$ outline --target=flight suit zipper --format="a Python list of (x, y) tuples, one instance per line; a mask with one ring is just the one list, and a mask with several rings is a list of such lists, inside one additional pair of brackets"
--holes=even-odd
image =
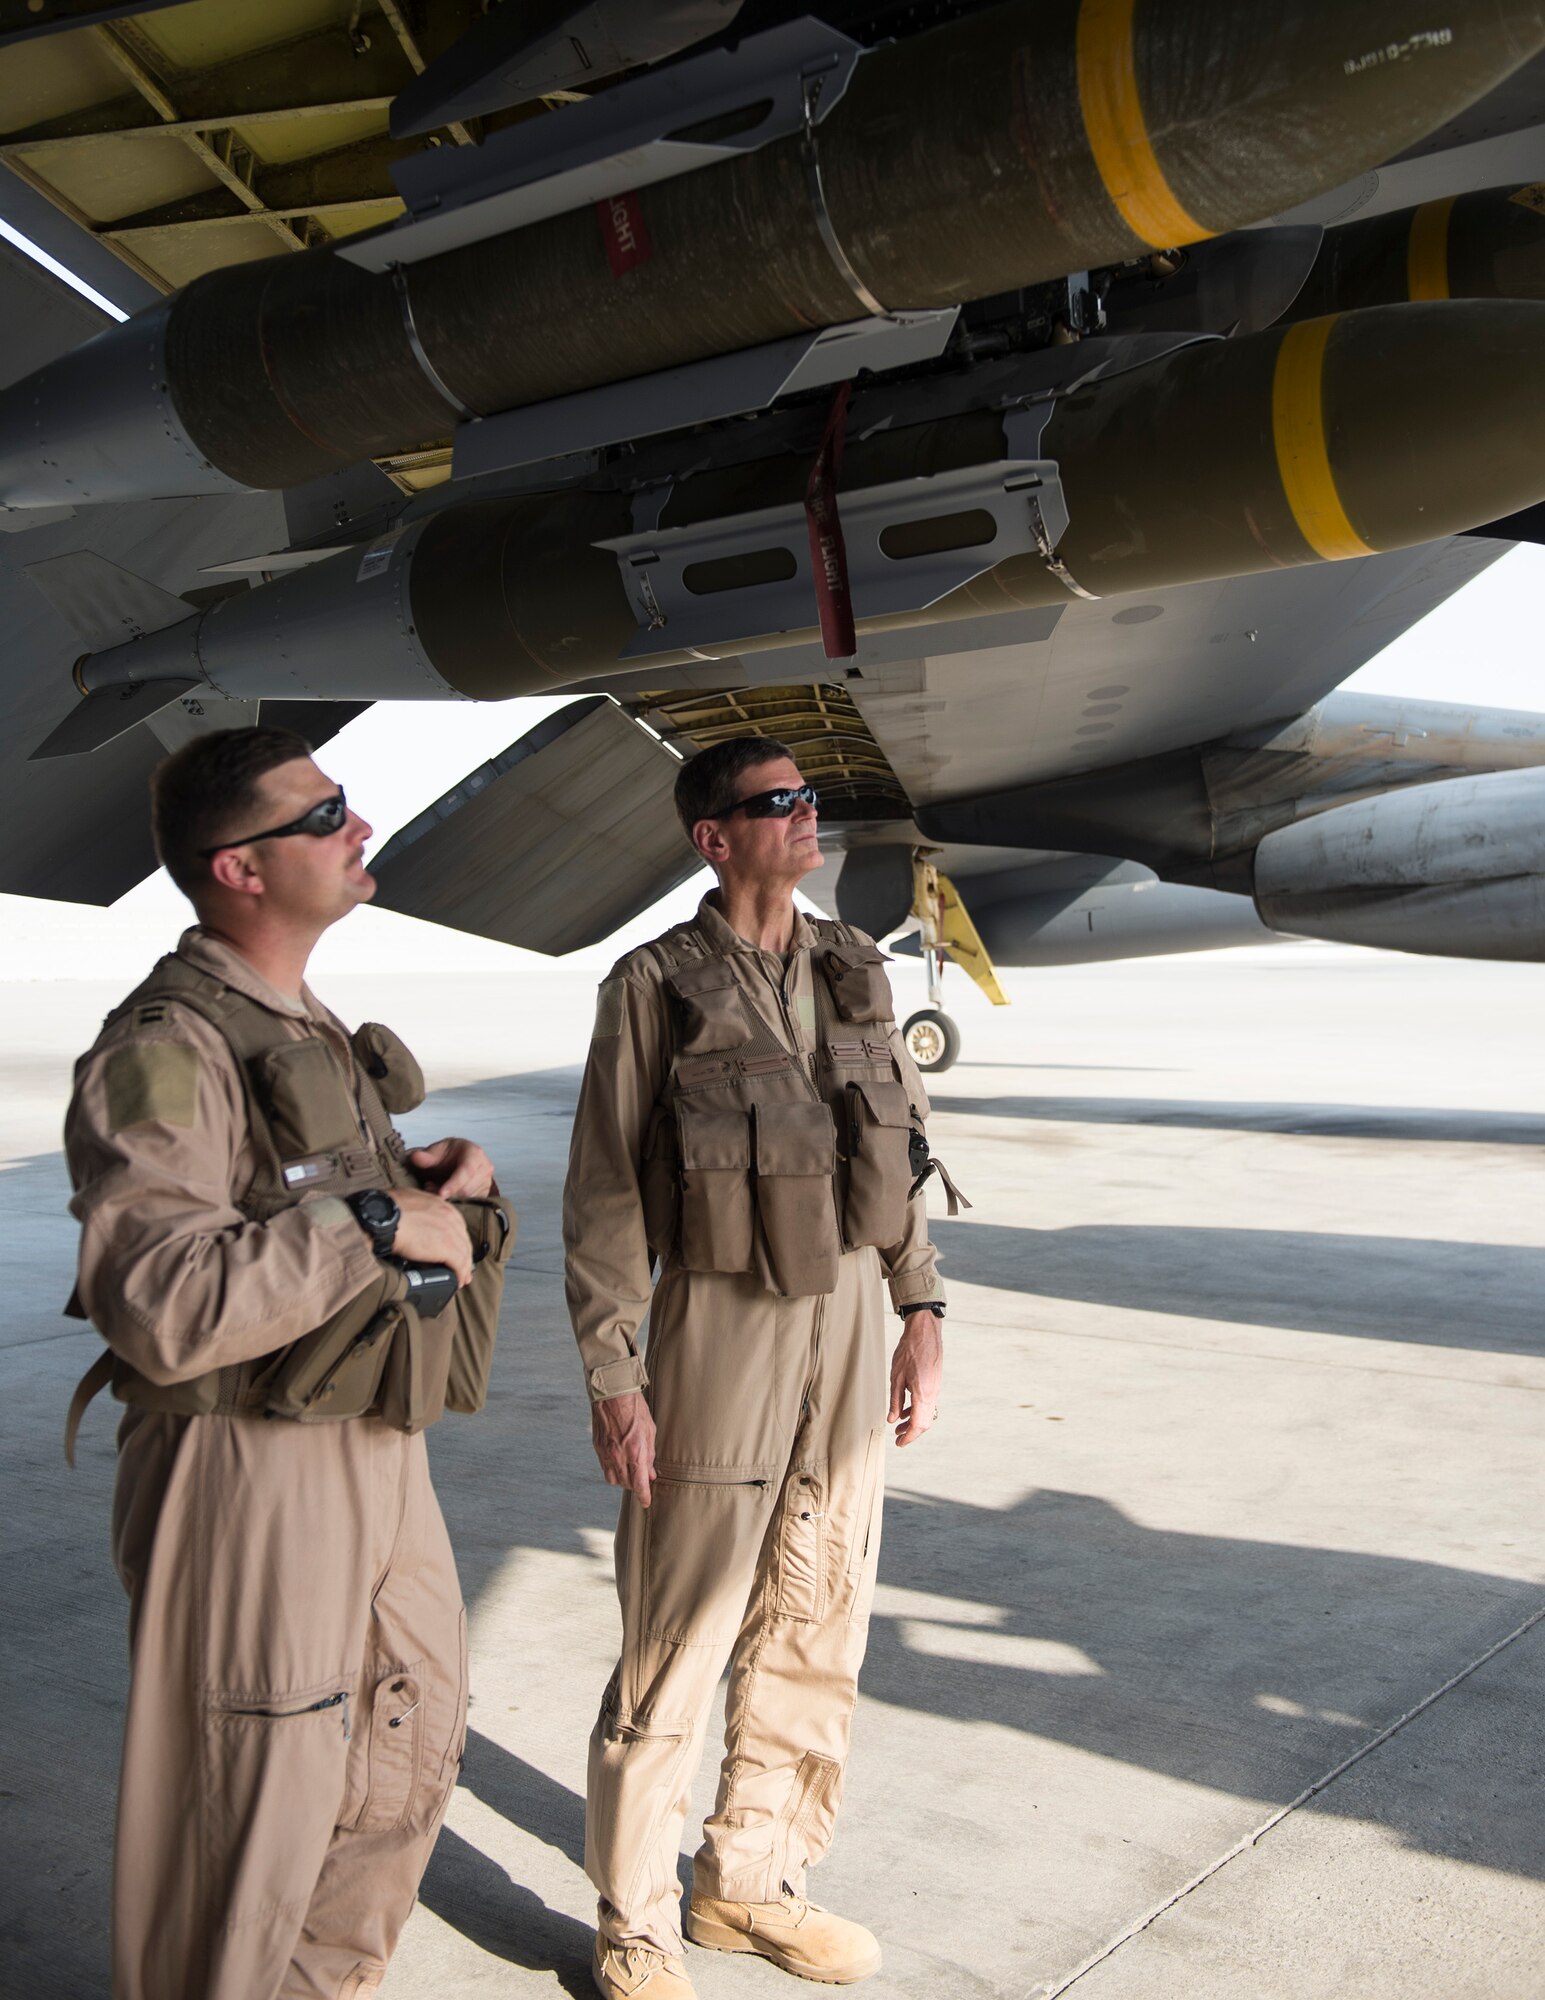
[(344, 1739), (351, 1740), (352, 1735), (348, 1706), (349, 1695), (345, 1690), (293, 1709), (284, 1709), (230, 1705), (223, 1706), (221, 1712), (232, 1715), (266, 1719), (289, 1719), (300, 1716), (340, 1708)]

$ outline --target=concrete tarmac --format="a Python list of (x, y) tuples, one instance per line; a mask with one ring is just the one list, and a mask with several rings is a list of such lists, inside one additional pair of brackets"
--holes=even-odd
[[(994, 1013), (955, 975), (964, 1059), (935, 1083), (934, 1144), (976, 1206), (936, 1228), (952, 1296), (940, 1427), (920, 1447), (892, 1453), (880, 1586), (838, 1839), (812, 1893), (876, 1929), (887, 1954), (872, 1999), (1021, 2000), (1530, 2000), (1545, 1994), (1545, 1544), (1545, 1068), (1538, 1048), (1545, 970), (1416, 960), (1308, 946), (1011, 976), (1015, 1007)], [(334, 979), (323, 994), (346, 1017), (384, 1016), (419, 1050), (435, 1091), (409, 1136), (467, 1131), (487, 1144), (522, 1214), (495, 1390), (486, 1413), (431, 1432), (431, 1451), (471, 1610), (473, 1705), (466, 1771), (382, 2000), (588, 1993), (591, 1895), (581, 1870), (584, 1744), (618, 1639), (609, 1555), (616, 1496), (598, 1480), (561, 1288), (558, 1194), (596, 975), (560, 966), (501, 977)], [(11, 2000), (95, 2000), (106, 1994), (106, 1895), (125, 1660), (123, 1602), (106, 1554), (114, 1417), (95, 1404), (72, 1476), (59, 1455), (64, 1404), (95, 1340), (59, 1316), (74, 1262), (57, 1134), (70, 1063), (125, 982), (0, 987), (7, 1167), (0, 1175), (0, 1482), (5, 1562), (0, 1991)], [(764, 1963), (691, 1950), (688, 1964), (703, 2000), (792, 1995), (791, 1981)]]

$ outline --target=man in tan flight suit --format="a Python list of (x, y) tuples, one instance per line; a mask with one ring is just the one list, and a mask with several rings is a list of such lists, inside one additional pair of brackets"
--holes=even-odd
[[(715, 1807), (696, 1858), (686, 1934), (700, 1944), (761, 1954), (785, 1970), (830, 1983), (857, 1981), (879, 1968), (880, 1948), (868, 1930), (806, 1901), (805, 1872), (830, 1845), (877, 1566), (886, 1422), (908, 1446), (933, 1424), (942, 1372), (942, 1296), (918, 1183), (927, 1172), (925, 1092), (901, 1041), (881, 957), (864, 934), (796, 912), (794, 886), (821, 862), (814, 797), (784, 745), (751, 737), (711, 748), (683, 766), (676, 801), (690, 839), (719, 879), (692, 922), (622, 959), (602, 986), (573, 1135), (564, 1211), (568, 1300), (592, 1399), (594, 1443), (608, 1482), (625, 1488), (616, 1543), (623, 1646), (590, 1743), (586, 1868), (600, 1895), (594, 1978), (606, 2000), (692, 2000), (681, 1944), (677, 1856), (706, 1710), (729, 1661), (726, 1748)], [(887, 1380), (882, 1278), (903, 1325)], [(635, 1340), (649, 1311), (648, 1372)]]
[[(153, 786), (157, 849), (200, 920), (107, 1025), (79, 1066), (65, 1136), (82, 1234), (77, 1301), (110, 1345), (77, 1394), (70, 1441), (85, 1401), (108, 1377), (122, 1401), (112, 1548), (130, 1599), (131, 1678), (118, 1814), (113, 1926), (115, 2000), (360, 2000), (375, 1994), (427, 1861), (460, 1764), (466, 1703), (464, 1613), (453, 1559), (419, 1435), (447, 1381), (442, 1344), (475, 1292), (497, 1309), (498, 1256), (474, 1280), (469, 1221), (488, 1209), (493, 1170), (483, 1151), (461, 1138), (406, 1154), (382, 1105), (410, 1108), (423, 1083), (401, 1043), (378, 1027), (350, 1036), (304, 986), (304, 965), (320, 933), (374, 893), (361, 853), (370, 831), (291, 733), (253, 728), (199, 737), (158, 767)], [(427, 1265), (449, 1303), (435, 1320), (401, 1304)], [(481, 1392), (461, 1387), (453, 1406), (473, 1408)]]

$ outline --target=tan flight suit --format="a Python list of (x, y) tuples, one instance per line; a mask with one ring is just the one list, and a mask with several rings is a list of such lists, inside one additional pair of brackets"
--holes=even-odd
[[(878, 1556), (891, 1338), (900, 1327), (886, 1310), (942, 1298), (921, 1197), (906, 1200), (901, 1240), (886, 1250), (844, 1248), (831, 1290), (814, 1296), (781, 1296), (759, 1224), (749, 1271), (683, 1268), (683, 1227), (654, 1204), (679, 1175), (684, 1205), (694, 1174), (721, 1175), (720, 1215), (737, 1198), (735, 1120), (711, 1127), (709, 1143), (679, 1142), (671, 1115), (672, 1061), (713, 1109), (714, 1036), (687, 1007), (684, 1028), (660, 946), (669, 961), (688, 945), (730, 969), (735, 992), (709, 992), (720, 1012), (748, 1004), (757, 1037), (778, 1052), (806, 1100), (839, 1091), (845, 1051), (926, 1114), (922, 1085), (893, 1024), (848, 1032), (847, 1042), (821, 1038), (831, 1028), (816, 961), (836, 928), (797, 919), (788, 963), (739, 939), (707, 896), (693, 924), (620, 962), (601, 988), (594, 1039), (581, 1089), (564, 1203), (568, 1303), (594, 1401), (645, 1386), (656, 1424), (656, 1480), (647, 1510), (625, 1493), (616, 1535), (622, 1657), (607, 1689), (590, 1747), (586, 1871), (599, 1892), (599, 1931), (611, 1942), (680, 1953), (678, 1855), (701, 1730), (725, 1661), (730, 1663), (726, 1747), (715, 1806), (693, 1869), (698, 1892), (752, 1904), (802, 1892), (806, 1871), (830, 1845), (844, 1770)], [(752, 1089), (777, 1054), (739, 1059)], [(647, 1310), (648, 1374), (635, 1341)], [(651, 1241), (664, 1264), (651, 1300)], [(691, 1254), (699, 1265), (717, 1256), (699, 1241)], [(683, 1035), (709, 1052), (682, 1056)]]
[[(428, 1471), (424, 1440), (367, 1415), (336, 1422), (271, 1421), (260, 1415), (188, 1415), (130, 1406), (121, 1421), (113, 1525), (114, 1560), (130, 1597), (131, 1678), (118, 1813), (113, 1912), (115, 2000), (359, 2000), (374, 1994), (415, 1896), (458, 1770), (466, 1722), (465, 1618), (453, 1558)], [(180, 1384), (295, 1342), (381, 1278), (382, 1266), (352, 1213), (339, 1199), (308, 1200), (258, 1224), (237, 1205), (257, 1166), (243, 1084), (226, 1037), (189, 1007), (173, 1003), (120, 1018), (79, 1065), (65, 1138), (82, 1233), (78, 1298), (118, 1358), (154, 1385)], [(293, 1039), (320, 1038), (360, 1090), (345, 1030), (307, 991), (303, 1008), (283, 998), (210, 934), (190, 930), (178, 954), (272, 1012)]]

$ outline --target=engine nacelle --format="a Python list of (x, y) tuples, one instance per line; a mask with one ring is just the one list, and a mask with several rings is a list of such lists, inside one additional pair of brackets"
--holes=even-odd
[(1545, 768), (1493, 773), (1414, 786), (1329, 810), (1268, 835), (1255, 851), (1254, 900), (1262, 919), (1273, 929), (1299, 936), (1433, 955), (1529, 961), (1545, 961)]

